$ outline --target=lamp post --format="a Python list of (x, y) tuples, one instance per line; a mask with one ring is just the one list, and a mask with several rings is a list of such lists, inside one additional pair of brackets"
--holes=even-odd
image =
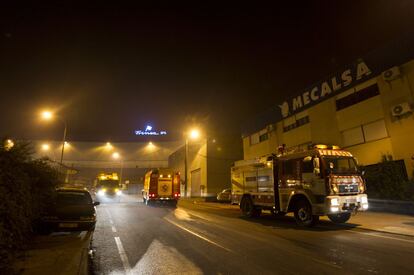
[(185, 149), (184, 166), (185, 180), (184, 189), (185, 197), (189, 196), (188, 195), (187, 193), (188, 185), (188, 163), (189, 139), (195, 140), (199, 138), (200, 134), (199, 130), (197, 129), (191, 129), (185, 136)]
[(50, 111), (43, 111), (41, 114), (42, 119), (48, 121), (56, 117), (63, 123), (64, 127), (63, 138), (62, 143), (62, 147), (60, 161), (61, 166), (63, 166), (63, 158), (66, 141), (67, 127), (67, 121), (58, 116), (56, 116)]
[(115, 152), (112, 154), (112, 158), (116, 160), (120, 159), (120, 166), (121, 164), (120, 171), (119, 183), (121, 186), (122, 182), (123, 166), (123, 161), (119, 153), (117, 152)]

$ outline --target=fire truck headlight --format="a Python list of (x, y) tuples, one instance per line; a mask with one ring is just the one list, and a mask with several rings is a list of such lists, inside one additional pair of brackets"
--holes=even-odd
[(361, 197), (361, 203), (364, 204), (368, 204), (368, 200), (367, 197), (363, 196), (365, 197)]
[(339, 206), (339, 199), (337, 198), (332, 198), (330, 201), (331, 206)]
[(331, 212), (338, 212), (339, 211), (339, 207), (332, 207), (330, 208)]
[(104, 195), (106, 190), (104, 189), (102, 189), (98, 191), (98, 195), (102, 195), (100, 196)]
[(118, 189), (116, 189), (116, 193), (117, 195), (121, 195), (122, 193), (122, 191)]

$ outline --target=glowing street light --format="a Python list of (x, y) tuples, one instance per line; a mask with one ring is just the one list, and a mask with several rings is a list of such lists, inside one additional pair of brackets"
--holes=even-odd
[(198, 139), (200, 135), (200, 133), (198, 129), (192, 129), (190, 132), (190, 133), (189, 137), (194, 140), (194, 139)]
[(41, 147), (43, 151), (48, 151), (50, 149), (50, 145), (45, 143), (44, 145), (43, 143)]
[[(59, 116), (58, 119), (59, 117), (64, 125), (64, 128), (62, 145), (61, 156), (60, 160), (60, 164), (63, 165), (63, 161), (64, 149), (66, 144), (67, 124), (66, 120), (61, 119)], [(49, 121), (50, 120), (55, 116), (51, 111), (47, 110), (46, 110), (41, 113), (41, 116), (44, 121), (45, 120)]]
[(42, 119), (47, 120), (48, 120), (52, 119), (53, 115), (51, 111), (46, 111), (48, 110), (44, 111), (41, 113), (41, 115)]
[(13, 140), (9, 139), (7, 139), (4, 144), (4, 146), (7, 151), (11, 149), (14, 145), (14, 144)]
[(113, 148), (112, 144), (110, 142), (106, 142), (105, 147), (106, 150), (112, 150)]
[(118, 152), (114, 152), (112, 155), (112, 158), (117, 159), (121, 158), (120, 157), (120, 154)]

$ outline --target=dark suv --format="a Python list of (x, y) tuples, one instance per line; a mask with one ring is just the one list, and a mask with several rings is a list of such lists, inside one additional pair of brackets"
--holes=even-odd
[(71, 188), (64, 188), (60, 189), (57, 189), (55, 198), (48, 211), (47, 215), (42, 217), (42, 227), (46, 232), (53, 231), (90, 231), (94, 230), (96, 221), (96, 211), (95, 206), (100, 204), (97, 202), (93, 202), (91, 195), (87, 190)]

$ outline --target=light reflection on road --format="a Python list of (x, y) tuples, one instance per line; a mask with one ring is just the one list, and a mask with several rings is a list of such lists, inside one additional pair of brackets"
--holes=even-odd
[(139, 261), (132, 269), (130, 274), (204, 274), (193, 262), (183, 255), (176, 249), (172, 247), (164, 245), (156, 239), (154, 239), (148, 248), (146, 252)]

